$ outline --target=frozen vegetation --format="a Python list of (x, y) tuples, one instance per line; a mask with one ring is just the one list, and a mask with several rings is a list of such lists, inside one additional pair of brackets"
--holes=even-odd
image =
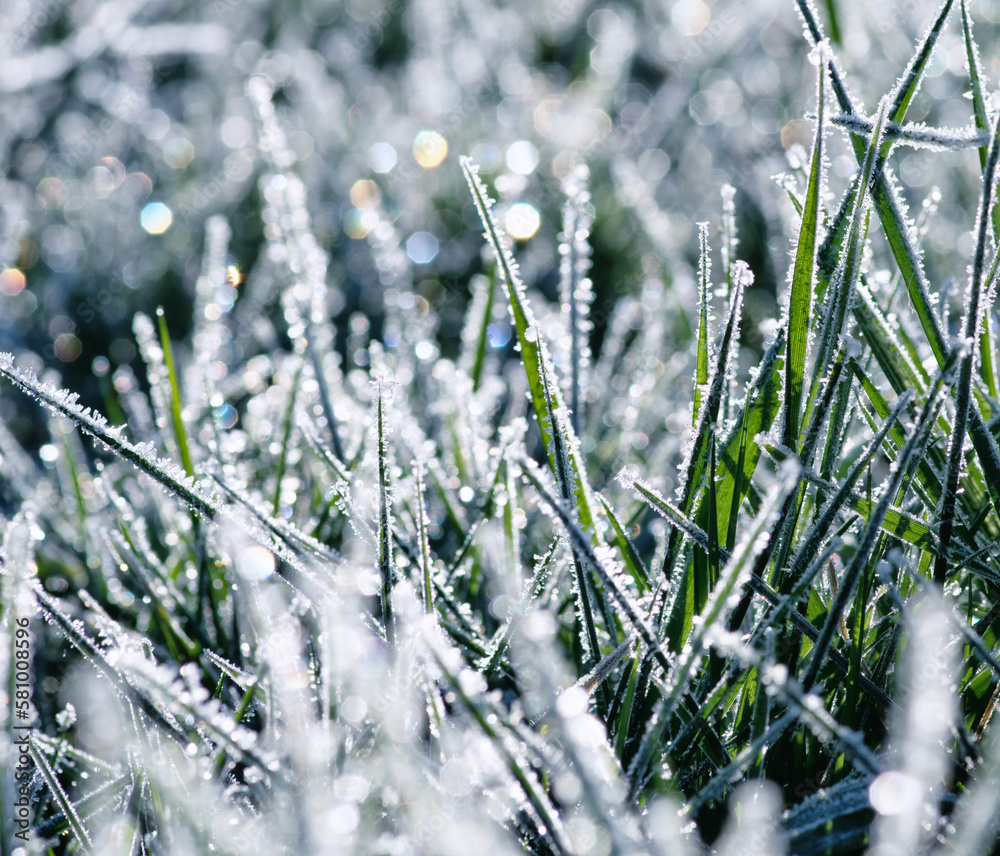
[(861, 0), (692, 0), (603, 3), (580, 0), (287, 0), (3, 0), (0, 4), (0, 753), (0, 854), (518, 854), (597, 856), (691, 854), (990, 854), (1000, 843), (1000, 743), (991, 720), (1000, 688), (1000, 371), (996, 346), (998, 62), (1000, 4), (984, 0), (866, 3)]

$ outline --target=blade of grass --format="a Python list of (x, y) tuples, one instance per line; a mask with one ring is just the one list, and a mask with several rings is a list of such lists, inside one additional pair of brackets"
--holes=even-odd
[(93, 844), (89, 834), (78, 814), (76, 807), (60, 783), (56, 774), (44, 752), (40, 751), (33, 739), (29, 751), (37, 769), (68, 823), (81, 850), (86, 853), (92, 852)]
[(859, 169), (860, 182), (852, 213), (847, 239), (841, 255), (837, 273), (827, 294), (822, 335), (818, 343), (806, 413), (807, 422), (817, 395), (819, 379), (825, 375), (839, 345), (847, 323), (847, 315), (854, 297), (855, 285), (859, 277), (868, 224), (867, 203), (869, 188), (881, 169), (880, 159), (877, 155), (881, 146), (884, 123), (889, 106), (888, 98), (883, 98), (880, 103), (874, 129), (863, 161)]
[(785, 365), (785, 403), (783, 443), (794, 451), (798, 446), (803, 379), (812, 311), (815, 258), (818, 226), (821, 209), (823, 161), (825, 66), (821, 60), (818, 64), (817, 103), (817, 121), (809, 176), (791, 280), (791, 289), (789, 297), (787, 347)]
[(279, 514), (281, 503), (282, 483), (286, 473), (288, 454), (292, 446), (292, 436), (295, 424), (294, 416), (296, 401), (305, 361), (299, 357), (297, 363), (290, 390), (288, 392), (288, 404), (282, 426), (282, 435), (279, 456), (275, 476), (275, 485), (272, 503), (272, 513), (276, 518)]
[[(962, 0), (960, 7), (965, 48), (971, 87), (971, 93), (976, 127), (988, 138), (989, 130), (991, 124), (983, 89), (983, 74), (978, 47), (974, 41), (967, 0)], [(1000, 386), (997, 375), (995, 353), (995, 336), (988, 307), (984, 313), (979, 341), (980, 357), (980, 373), (990, 395), (994, 398), (1000, 398)], [(1000, 239), (1000, 206), (993, 205), (991, 212), (993, 236), (995, 240)], [(985, 170), (988, 160), (988, 143), (980, 146), (978, 150), (981, 168)]]
[[(529, 302), (505, 237), (501, 232), (492, 212), (492, 202), (478, 173), (478, 167), (468, 158), (462, 157), (461, 165), (485, 231), (484, 235), (494, 254), (506, 288), (511, 316), (517, 333), (522, 363), (525, 370), (534, 411), (540, 427), (544, 446), (549, 450), (549, 462), (553, 472), (557, 472), (557, 465), (551, 450), (552, 437), (550, 432), (555, 426), (546, 427), (547, 406), (539, 370), (540, 330), (535, 321)], [(575, 503), (580, 525), (597, 539), (587, 481), (582, 462), (573, 442), (568, 449), (575, 478)], [(558, 406), (562, 405), (559, 392), (557, 388), (552, 392)]]
[(641, 788), (651, 772), (655, 759), (664, 749), (664, 736), (677, 705), (688, 688), (691, 677), (711, 642), (711, 636), (721, 624), (723, 612), (732, 605), (732, 596), (749, 580), (756, 557), (766, 541), (762, 536), (773, 524), (773, 519), (783, 498), (799, 481), (794, 464), (789, 464), (780, 483), (771, 490), (757, 515), (747, 529), (736, 550), (729, 558), (689, 643), (685, 647), (675, 668), (671, 670), (669, 691), (658, 704), (655, 714), (649, 721), (639, 749), (628, 771), (629, 779)]
[(618, 548), (626, 568), (635, 582), (640, 595), (650, 590), (649, 578), (648, 573), (643, 562), (631, 540), (627, 536), (621, 523), (608, 503), (603, 496), (597, 495), (612, 526), (614, 537), (614, 542)]
[(194, 476), (195, 474), (185, 427), (182, 416), (182, 404), (177, 373), (163, 308), (158, 306), (156, 313), (158, 320), (160, 338), (164, 359), (168, 374), (170, 389), (170, 410), (175, 439), (183, 467), (188, 476)]
[(392, 604), (392, 590), (395, 584), (396, 571), (393, 556), (393, 524), (391, 510), (388, 456), (388, 430), (385, 424), (385, 409), (388, 398), (391, 394), (392, 382), (380, 376), (372, 380), (376, 398), (376, 440), (378, 452), (379, 503), (378, 508), (378, 561), (381, 584), (380, 595), (382, 615), (382, 627), (390, 646), (396, 647), (396, 624)]
[(711, 261), (709, 256), (708, 235), (708, 222), (698, 223), (699, 234), (699, 315), (694, 393), (694, 401), (692, 413), (692, 426), (696, 427), (701, 414), (703, 399), (708, 386), (709, 376), (709, 327), (708, 323)]
[[(738, 338), (738, 329), (744, 291), (754, 280), (745, 262), (738, 262), (736, 266), (735, 281), (727, 322), (723, 330), (716, 356), (716, 361), (707, 397), (700, 412), (693, 442), (688, 456), (681, 470), (681, 486), (679, 506), (682, 515), (688, 515), (702, 483), (707, 463), (707, 451), (710, 434), (718, 423), (720, 407), (730, 378), (729, 369), (732, 351)], [(670, 534), (662, 568), (663, 577), (670, 578), (680, 541), (679, 532), (675, 530)], [(705, 581), (690, 580), (689, 584), (707, 594), (709, 587)], [(699, 600), (693, 605), (694, 613), (700, 612), (705, 600)]]

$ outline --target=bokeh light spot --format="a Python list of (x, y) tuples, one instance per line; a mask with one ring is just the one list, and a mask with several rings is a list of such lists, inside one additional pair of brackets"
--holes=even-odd
[(379, 142), (372, 145), (368, 150), (367, 156), (370, 167), (377, 173), (388, 173), (393, 169), (397, 162), (397, 153), (393, 146), (388, 143), (383, 142)]
[(437, 239), (431, 234), (427, 232), (415, 232), (408, 240), (406, 246), (407, 254), (414, 263), (421, 264), (426, 264), (433, 260), (438, 253), (439, 247)]
[(710, 21), (710, 10), (702, 0), (681, 0), (672, 8), (671, 17), (674, 27), (682, 34), (688, 36), (697, 36), (707, 27)]
[(194, 157), (195, 151), (193, 146), (187, 139), (181, 138), (176, 138), (167, 142), (164, 147), (163, 156), (168, 165), (175, 169), (181, 169), (189, 165)]
[(381, 192), (377, 184), (373, 181), (366, 179), (355, 181), (350, 190), (350, 198), (353, 205), (359, 209), (368, 210), (376, 208), (379, 204), (381, 200)]
[(18, 268), (5, 268), (0, 275), (0, 293), (9, 296), (13, 296), (18, 294), (26, 287), (26, 278), (24, 273)]
[(368, 234), (378, 223), (378, 215), (373, 210), (351, 209), (345, 216), (344, 221), (344, 230), (349, 237), (355, 239), (364, 239)]
[(69, 333), (65, 333), (58, 336), (54, 343), (54, 351), (57, 358), (64, 362), (72, 362), (78, 358), (82, 352), (82, 345), (80, 340), (74, 335)]
[(173, 223), (173, 215), (171, 209), (165, 204), (161, 202), (152, 202), (144, 207), (140, 216), (140, 221), (143, 229), (149, 234), (158, 235), (165, 233)]
[(413, 148), (414, 158), (420, 166), (426, 169), (432, 169), (440, 165), (448, 154), (448, 143), (442, 135), (434, 131), (425, 130), (418, 133), (414, 141)]
[(518, 174), (527, 176), (534, 172), (539, 162), (539, 153), (533, 144), (524, 140), (513, 143), (508, 149), (506, 155), (506, 162), (509, 169)]
[(269, 578), (274, 572), (276, 563), (273, 556), (265, 547), (253, 545), (245, 548), (238, 553), (235, 563), (237, 572), (245, 579), (252, 581), (259, 581)]
[(525, 203), (518, 203), (510, 207), (503, 222), (507, 231), (516, 240), (527, 240), (534, 236), (540, 227), (540, 216), (538, 212), (532, 205)]

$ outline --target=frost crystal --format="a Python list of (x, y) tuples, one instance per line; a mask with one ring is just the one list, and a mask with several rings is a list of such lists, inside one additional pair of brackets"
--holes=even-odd
[(624, 466), (616, 476), (616, 480), (624, 490), (632, 490), (639, 475), (637, 470), (629, 466)]

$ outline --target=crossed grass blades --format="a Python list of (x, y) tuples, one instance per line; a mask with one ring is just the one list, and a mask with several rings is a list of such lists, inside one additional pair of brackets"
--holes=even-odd
[[(998, 382), (993, 314), (1000, 218), (993, 204), (1000, 139), (966, 5), (945, 1), (894, 89), (870, 118), (859, 113), (812, 6), (797, 4), (814, 47), (817, 105), (812, 156), (788, 191), (799, 221), (781, 320), (749, 379), (737, 381), (735, 361), (749, 268), (737, 259), (733, 216), (724, 217), (722, 286), (713, 284), (709, 230), (701, 229), (698, 310), (687, 361), (670, 354), (656, 320), (672, 310), (663, 290), (644, 297), (646, 325), (610, 323), (599, 354), (589, 354), (589, 199), (583, 166), (565, 181), (561, 316), (526, 290), (475, 163), (461, 163), (496, 266), (477, 282), (457, 363), (427, 353), (434, 317), (400, 301), (402, 340), (391, 349), (372, 341), (370, 383), (330, 357), (333, 333), (322, 311), (326, 274), (264, 82), (251, 82), (271, 172), (262, 179), (293, 286), (283, 294), (293, 351), (256, 355), (225, 373), (253, 384), (217, 381), (225, 319), (204, 311), (225, 283), (226, 221), (211, 221), (196, 310), (195, 353), (173, 348), (164, 318), (134, 320), (151, 393), (112, 401), (129, 428), (79, 406), (74, 396), (0, 358), (0, 375), (47, 409), (51, 436), (45, 473), (4, 431), (1, 476), (20, 498), (21, 510), (4, 524), (0, 672), (10, 692), (14, 618), (33, 615), (36, 723), (33, 840), (53, 853), (289, 852), (618, 854), (698, 852), (710, 841), (722, 852), (989, 852), (1000, 810), (998, 743), (990, 732), (1000, 673)], [(951, 329), (920, 263), (924, 225), (910, 220), (889, 164), (893, 149), (978, 147), (983, 176), (961, 324)], [(967, 52), (974, 125), (948, 131), (907, 123), (906, 113), (945, 26), (960, 26)], [(859, 163), (854, 180), (831, 196), (824, 156), (833, 125), (845, 132)], [(488, 344), (495, 302), (507, 303), (520, 369), (512, 373)], [(692, 416), (684, 448), (666, 427), (665, 414), (686, 407)], [(15, 851), (9, 789), (2, 804), (3, 854)], [(0, 751), (9, 759), (15, 722), (3, 707)], [(673, 497), (658, 489), (665, 467), (676, 468)], [(63, 695), (42, 688), (50, 676), (75, 687)], [(682, 399), (681, 371), (694, 379), (693, 401)], [(98, 455), (86, 454), (79, 434), (92, 438)]]

